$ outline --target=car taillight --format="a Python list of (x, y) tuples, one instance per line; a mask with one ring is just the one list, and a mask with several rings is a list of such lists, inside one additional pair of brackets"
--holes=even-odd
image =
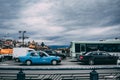
[(84, 59), (83, 58), (83, 56), (80, 56), (80, 60)]

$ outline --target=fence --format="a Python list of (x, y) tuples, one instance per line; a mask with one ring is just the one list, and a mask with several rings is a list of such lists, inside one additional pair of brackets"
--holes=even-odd
[[(0, 68), (0, 80), (120, 80), (120, 67), (108, 67), (94, 68), (96, 67), (92, 68), (9, 68), (5, 67), (7, 68), (3, 67), (5, 68)], [(106, 70), (108, 71), (105, 71)]]

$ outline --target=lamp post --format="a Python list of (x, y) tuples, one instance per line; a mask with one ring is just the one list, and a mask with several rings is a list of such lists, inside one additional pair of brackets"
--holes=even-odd
[(26, 31), (19, 31), (20, 34), (21, 32), (21, 37), (20, 35), (19, 39), (22, 39), (22, 45), (24, 48), (24, 39), (25, 39), (29, 38), (25, 36)]

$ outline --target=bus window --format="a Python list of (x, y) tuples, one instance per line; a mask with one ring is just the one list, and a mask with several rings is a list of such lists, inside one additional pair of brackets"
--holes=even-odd
[(85, 45), (81, 45), (81, 51), (84, 52), (85, 50)]
[(75, 52), (78, 52), (79, 54), (80, 50), (80, 44), (75, 44)]
[(86, 46), (86, 50), (87, 52), (91, 51), (95, 51), (98, 50), (98, 44), (87, 44)]
[(98, 50), (99, 49), (101, 51), (114, 52), (120, 52), (120, 44), (99, 44)]
[(118, 44), (117, 47), (117, 52), (120, 52), (120, 44)]

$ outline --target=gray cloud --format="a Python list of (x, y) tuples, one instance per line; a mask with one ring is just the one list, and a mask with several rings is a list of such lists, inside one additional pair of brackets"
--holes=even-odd
[[(66, 6), (64, 2), (64, 4), (62, 3), (58, 5), (63, 7), (57, 7), (60, 8), (57, 12), (56, 14), (58, 15), (56, 17), (59, 19), (55, 20), (55, 21), (59, 23), (59, 22), (63, 24), (64, 25), (69, 25), (69, 27), (72, 26), (76, 26), (74, 25), (81, 26), (88, 26), (88, 28), (90, 24), (92, 26), (96, 25), (94, 26), (98, 25), (96, 26), (102, 25), (100, 26), (105, 25), (107, 25), (112, 22), (112, 24), (117, 23), (119, 24), (119, 16), (120, 8), (119, 10), (120, 6), (119, 6), (120, 1), (118, 0), (112, 1), (114, 0), (99, 0), (101, 1), (93, 0), (90, 1), (86, 0), (76, 0), (76, 2), (72, 0), (70, 0), (70, 2), (65, 1), (67, 5)], [(54, 8), (56, 6), (55, 4)], [(106, 22), (107, 21), (109, 22)]]
[(34, 40), (39, 42), (44, 41), (48, 44), (68, 44), (73, 40), (94, 40), (107, 39), (112, 38), (119, 37), (120, 32), (120, 0), (72, 0), (21, 0), (19, 1), (15, 0), (9, 1), (11, 0), (0, 0), (0, 34), (2, 34), (5, 32), (7, 32), (11, 34), (11, 36), (17, 37), (18, 35), (18, 31), (21, 30), (25, 30), (27, 31), (27, 35), (30, 36), (29, 40)]

